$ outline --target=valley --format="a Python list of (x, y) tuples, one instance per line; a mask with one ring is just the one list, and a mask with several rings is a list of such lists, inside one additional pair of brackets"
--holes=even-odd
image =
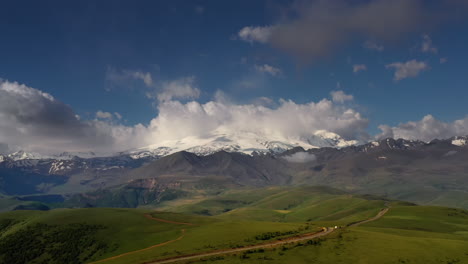
[[(303, 187), (282, 192), (270, 189), (233, 194), (200, 202), (204, 207), (216, 212), (223, 212), (226, 205), (232, 206), (232, 197), (239, 197), (238, 204), (244, 201), (243, 206), (212, 216), (200, 214), (138, 209), (99, 208), (83, 209), (57, 209), (49, 211), (14, 211), (0, 214), (0, 262), (5, 263), (41, 262), (60, 263), (66, 260), (70, 263), (272, 263), (321, 263), (340, 262), (349, 263), (363, 258), (366, 262), (393, 263), (461, 263), (468, 260), (468, 211), (441, 207), (419, 206), (403, 202), (356, 197), (336, 190), (322, 187)], [(59, 232), (76, 236), (79, 245), (52, 234)], [(23, 248), (20, 252), (27, 252), (29, 247), (36, 248), (42, 253), (23, 254), (19, 259), (17, 254), (19, 245)], [(198, 212), (194, 208), (201, 206), (187, 204), (174, 211)], [(34, 240), (27, 242), (26, 232), (31, 234), (34, 229)], [(341, 199), (350, 200), (351, 207), (345, 206)], [(273, 213), (284, 214), (284, 217), (272, 217)], [(285, 204), (296, 204), (286, 211)], [(53, 251), (59, 244), (62, 251)], [(297, 203), (307, 195), (304, 203)], [(91, 230), (89, 234), (79, 230)], [(246, 201), (256, 201), (245, 205)]]

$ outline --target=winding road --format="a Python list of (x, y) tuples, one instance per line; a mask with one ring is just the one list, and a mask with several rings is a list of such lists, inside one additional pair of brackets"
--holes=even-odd
[[(319, 232), (308, 234), (287, 238), (282, 240), (274, 241), (262, 244), (230, 249), (219, 250), (211, 252), (203, 253), (198, 253), (194, 254), (175, 257), (163, 260), (158, 260), (150, 262), (147, 262), (147, 264), (157, 264), (174, 263), (174, 262), (190, 260), (219, 255), (235, 253), (251, 250), (270, 248), (279, 246), (291, 243), (304, 241), (328, 235), (337, 229), (334, 228), (327, 228)], [(358, 222), (352, 224), (347, 227), (353, 227), (373, 221), (374, 221), (380, 218), (388, 212), (389, 208), (388, 207), (383, 209), (375, 216), (371, 218)]]
[[(336, 228), (331, 227), (329, 228), (325, 228), (320, 232), (304, 234), (283, 239), (260, 244), (235, 248), (218, 250), (210, 252), (190, 254), (171, 258), (147, 262), (147, 264), (155, 264), (174, 263), (174, 262), (190, 260), (219, 255), (235, 253), (252, 250), (277, 247), (286, 244), (304, 241), (325, 236), (328, 235), (336, 230)], [(181, 229), (181, 236), (175, 239), (151, 246), (146, 248), (125, 253), (90, 263), (90, 264), (99, 263), (119, 258), (128, 255), (144, 251), (172, 243), (182, 239), (185, 234), (185, 229)], [(390, 207), (386, 207), (380, 211), (377, 215), (371, 218), (348, 225), (347, 227), (353, 227), (373, 221), (377, 220), (387, 213)], [(195, 226), (195, 224), (183, 222), (177, 222), (153, 217), (149, 214), (145, 214), (144, 216), (149, 219), (161, 222), (182, 225)]]

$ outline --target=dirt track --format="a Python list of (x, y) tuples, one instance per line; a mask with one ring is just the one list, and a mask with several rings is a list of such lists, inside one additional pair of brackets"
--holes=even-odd
[(349, 225), (349, 227), (359, 226), (359, 225), (373, 221), (374, 221), (380, 218), (385, 214), (388, 212), (389, 208), (384, 208), (375, 216), (369, 219), (365, 220)]
[[(172, 258), (163, 260), (158, 260), (150, 262), (147, 262), (147, 264), (157, 264), (172, 263), (180, 261), (190, 260), (219, 255), (235, 253), (249, 250), (265, 248), (271, 248), (290, 243), (298, 242), (325, 236), (331, 233), (337, 229), (333, 228), (328, 228), (328, 229), (317, 233), (298, 236), (286, 239), (263, 244), (230, 249), (220, 250), (211, 252), (195, 254), (177, 257)], [(380, 218), (388, 212), (389, 208), (384, 208), (375, 216), (366, 220), (361, 221), (350, 225), (350, 227), (359, 225), (374, 221)]]
[[(168, 259), (152, 261), (146, 264), (157, 264), (172, 263), (176, 262), (196, 259), (218, 255), (228, 254), (259, 249), (276, 247), (281, 245), (303, 241), (325, 236), (336, 230), (335, 228), (328, 228), (316, 233), (311, 233), (270, 242), (261, 244), (237, 248), (220, 250), (203, 253), (192, 254), (174, 257)], [(181, 229), (182, 235), (176, 239), (154, 245), (150, 247), (122, 254), (98, 261), (92, 263), (98, 263), (122, 257), (131, 254), (162, 246), (179, 240), (183, 238), (185, 233), (185, 229)], [(373, 221), (374, 221), (380, 218), (388, 212), (389, 208), (384, 208), (374, 217), (349, 225), (349, 227), (353, 227)], [(194, 226), (194, 224), (182, 222), (177, 222), (153, 217), (149, 214), (145, 214), (146, 218), (162, 222), (183, 225)]]

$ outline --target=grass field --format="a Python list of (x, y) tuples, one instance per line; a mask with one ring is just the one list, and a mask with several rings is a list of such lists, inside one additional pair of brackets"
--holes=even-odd
[(331, 222), (340, 225), (368, 218), (376, 214), (380, 209), (384, 207), (385, 201), (380, 198), (376, 198), (370, 199), (363, 196), (353, 195), (328, 187), (270, 187), (270, 188), (251, 190), (238, 190), (190, 204), (176, 206), (170, 210), (184, 213), (215, 216), (222, 219), (237, 220), (271, 221), (282, 222)]
[[(390, 211), (378, 220), (356, 227), (342, 228), (323, 238), (269, 249), (250, 251), (233, 255), (220, 255), (201, 260), (190, 261), (190, 263), (429, 263), (468, 263), (468, 211), (441, 207), (416, 206), (402, 202), (389, 201), (363, 196), (355, 196), (333, 189), (321, 187), (282, 188), (273, 187), (265, 189), (234, 191), (205, 199), (199, 199), (193, 203), (180, 203), (173, 209), (179, 212), (165, 212), (146, 209), (118, 209), (102, 208), (80, 209), (57, 209), (49, 211), (13, 211), (0, 214), (0, 263), (92, 263), (141, 263), (178, 256), (258, 244), (300, 234), (317, 231), (322, 226), (345, 226), (350, 223), (370, 218), (387, 205), (391, 206)], [(116, 258), (111, 258), (122, 254), (127, 254)]]
[[(225, 248), (236, 247), (244, 245), (259, 243), (255, 237), (268, 232), (306, 232), (304, 223), (283, 223), (221, 220), (208, 217), (181, 215), (173, 213), (133, 209), (103, 209), (59, 209), (45, 212), (39, 211), (14, 211), (0, 214), (0, 227), (4, 226), (0, 232), (0, 243), (5, 240), (18, 243), (21, 239), (12, 240), (5, 239), (12, 235), (18, 234), (29, 227), (37, 228), (37, 224), (46, 224), (53, 227), (60, 226), (62, 231), (76, 223), (100, 227), (92, 236), (91, 240), (104, 244), (103, 248), (87, 259), (87, 261), (93, 261), (148, 247), (181, 237), (184, 228), (184, 238), (166, 246), (145, 251), (102, 263), (136, 263), (166, 257)], [(149, 212), (154, 217), (179, 222), (186, 222), (194, 224), (190, 226), (160, 222), (145, 217)], [(49, 241), (53, 243), (63, 246), (63, 241)], [(54, 228), (49, 228), (43, 232), (54, 232)], [(46, 233), (41, 233), (37, 236), (46, 237)], [(87, 248), (80, 248), (85, 252)], [(2, 259), (0, 250), (0, 264)], [(7, 245), (13, 247), (16, 245)]]
[(303, 243), (261, 252), (251, 252), (234, 256), (226, 256), (196, 261), (190, 263), (217, 263), (221, 264), (232, 263), (295, 263), (299, 264), (314, 263), (437, 263), (453, 264), (458, 263), (468, 263), (468, 212), (463, 210), (439, 207), (413, 206), (395, 206), (386, 215), (377, 221), (368, 223), (361, 226), (343, 229), (333, 234), (314, 245)]

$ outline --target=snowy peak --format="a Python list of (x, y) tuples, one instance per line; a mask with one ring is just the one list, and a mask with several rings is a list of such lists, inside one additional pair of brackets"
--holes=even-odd
[(20, 160), (37, 159), (50, 159), (50, 157), (36, 153), (26, 152), (22, 150), (9, 154), (4, 156), (10, 159), (16, 161)]
[(456, 137), (452, 138), (451, 143), (453, 145), (461, 147), (467, 145), (468, 141), (468, 136), (464, 136), (466, 137)]
[(335, 147), (340, 148), (357, 144), (358, 142), (354, 140), (348, 141), (344, 139), (337, 134), (330, 132), (322, 130), (315, 132), (313, 136), (305, 138), (267, 137), (254, 133), (242, 131), (235, 133), (228, 133), (224, 131), (216, 131), (206, 137), (188, 137), (178, 140), (166, 141), (146, 147), (121, 153), (126, 154), (135, 159), (145, 157), (161, 157), (181, 151), (187, 151), (202, 156), (209, 155), (220, 151), (233, 152), (238, 152), (250, 155), (257, 153), (280, 153), (296, 147), (300, 147), (307, 149), (326, 147)]
[(356, 145), (359, 143), (357, 140), (346, 140), (344, 139), (339, 135), (335, 133), (326, 131), (324, 130), (319, 130), (314, 133), (314, 136), (308, 139), (307, 140), (308, 143), (317, 147), (334, 147), (341, 148)]
[(423, 142), (418, 140), (395, 139), (392, 138), (389, 138), (378, 141), (373, 141), (358, 147), (361, 151), (368, 152), (378, 150), (407, 150), (416, 148), (424, 145), (427, 144)]
[(93, 152), (63, 152), (59, 154), (51, 155), (45, 155), (37, 153), (24, 151), (25, 150), (21, 150), (8, 154), (0, 154), (2, 161), (9, 159), (14, 161), (29, 160), (72, 160), (78, 158), (83, 158), (88, 159), (90, 158), (110, 156), (113, 154), (103, 154), (100, 156), (97, 155)]

